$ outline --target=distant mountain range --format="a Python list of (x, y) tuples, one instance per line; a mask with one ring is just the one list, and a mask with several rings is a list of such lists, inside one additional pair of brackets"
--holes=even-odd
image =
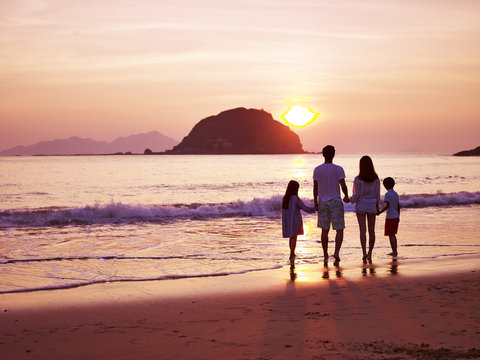
[(104, 154), (127, 153), (127, 152), (143, 154), (147, 148), (155, 152), (162, 152), (172, 148), (179, 143), (179, 142), (156, 131), (153, 131), (148, 133), (132, 135), (127, 137), (120, 137), (111, 142), (101, 141), (96, 141), (88, 138), (72, 137), (65, 139), (58, 139), (50, 141), (44, 141), (28, 146), (17, 146), (1, 151), (0, 155), (68, 155), (91, 154)]

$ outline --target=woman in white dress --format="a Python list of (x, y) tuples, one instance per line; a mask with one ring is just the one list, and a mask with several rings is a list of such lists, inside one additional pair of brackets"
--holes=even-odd
[[(355, 204), (355, 210), (359, 226), (360, 234), (360, 241), (363, 253), (363, 263), (367, 262), (372, 263), (372, 254), (375, 243), (375, 225), (376, 215), (379, 210), (380, 192), (380, 179), (375, 171), (372, 159), (368, 156), (364, 156), (360, 159), (359, 168), (359, 175), (354, 178), (353, 194), (349, 201)], [(367, 253), (366, 246), (366, 240), (367, 224), (368, 222), (369, 248)]]
[(289, 242), (290, 252), (290, 262), (292, 263), (295, 257), (295, 250), (298, 235), (302, 235), (304, 234), (302, 217), (300, 211), (302, 209), (307, 212), (311, 213), (315, 213), (315, 208), (306, 206), (298, 196), (299, 184), (297, 181), (291, 180), (288, 184), (282, 203), (282, 232), (284, 238), (290, 238)]

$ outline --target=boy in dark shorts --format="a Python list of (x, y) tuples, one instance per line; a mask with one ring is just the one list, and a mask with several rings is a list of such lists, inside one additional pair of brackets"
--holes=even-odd
[(398, 256), (397, 247), (397, 240), (396, 235), (398, 230), (400, 210), (399, 199), (398, 195), (393, 189), (395, 182), (393, 178), (388, 177), (383, 180), (383, 184), (387, 191), (384, 197), (385, 207), (376, 214), (379, 215), (385, 211), (387, 211), (385, 223), (385, 236), (389, 236), (392, 252), (388, 254), (394, 257)]

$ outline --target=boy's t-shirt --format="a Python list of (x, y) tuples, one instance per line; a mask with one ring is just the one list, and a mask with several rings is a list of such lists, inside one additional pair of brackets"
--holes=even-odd
[(386, 218), (388, 219), (392, 219), (399, 218), (399, 214), (398, 210), (399, 200), (398, 194), (392, 189), (389, 189), (386, 193), (384, 197), (384, 201), (389, 203), (389, 207), (387, 210)]

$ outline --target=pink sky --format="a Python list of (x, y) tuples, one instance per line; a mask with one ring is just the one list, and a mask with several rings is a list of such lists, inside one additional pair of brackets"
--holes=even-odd
[(382, 152), (415, 151), (448, 153), (480, 146), (480, 2), (472, 0), (359, 1), (289, 0), (100, 0), (96, 1), (74, 0), (1, 0), (0, 5), (0, 151), (16, 145), (29, 145), (39, 141), (78, 136), (110, 141), (117, 137), (156, 130), (180, 141), (200, 119), (231, 108), (241, 107), (265, 109), (281, 122), (283, 112), (296, 100), (322, 114), (313, 124), (301, 129), (293, 128), (300, 136), (305, 150), (318, 151), (327, 143), (335, 144), (339, 152)]

